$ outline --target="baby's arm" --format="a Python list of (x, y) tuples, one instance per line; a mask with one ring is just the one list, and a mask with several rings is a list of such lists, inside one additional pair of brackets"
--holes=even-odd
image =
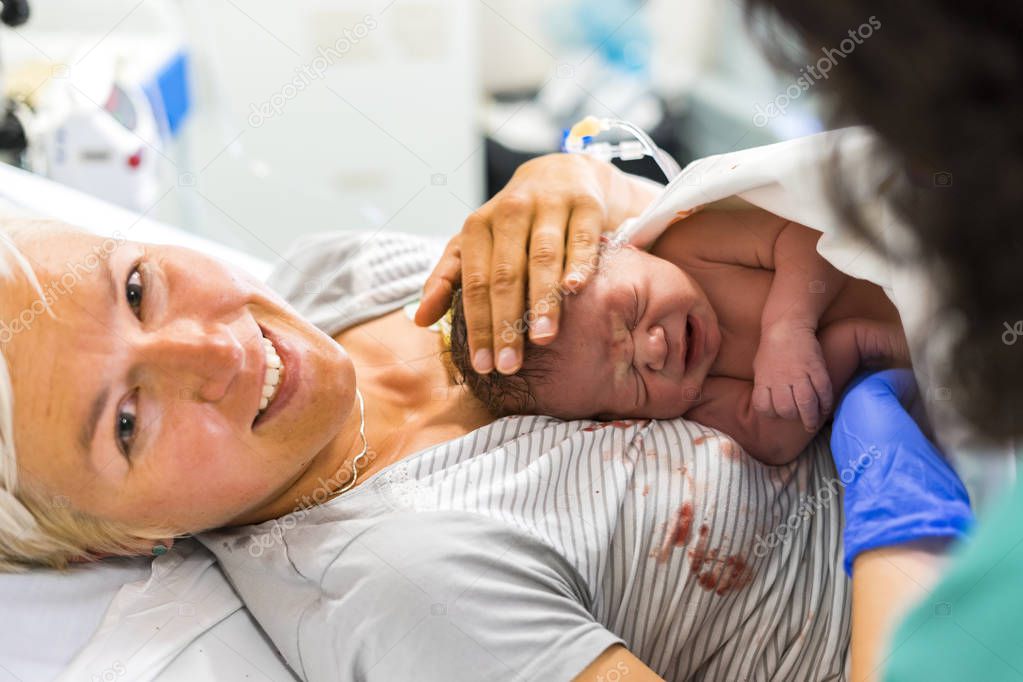
[(859, 318), (848, 318), (833, 322), (821, 330), (819, 337), (829, 374), (836, 392), (840, 394), (858, 370), (864, 366), (878, 369), (911, 366), (908, 344), (903, 330), (899, 324)]
[(756, 411), (752, 404), (753, 383), (746, 380), (717, 376), (708, 376), (704, 382), (703, 391), (706, 400), (685, 413), (686, 418), (720, 430), (735, 440), (749, 454), (760, 462), (771, 465), (784, 465), (796, 458), (805, 448), (816, 434), (805, 429), (800, 422), (767, 415)]
[[(799, 421), (784, 419), (758, 412), (752, 405), (754, 384), (746, 380), (710, 375), (704, 382), (703, 389), (706, 400), (687, 412), (687, 418), (720, 430), (732, 437), (754, 458), (766, 464), (781, 465), (789, 463), (799, 455), (816, 435), (816, 431), (807, 431)], [(842, 391), (861, 366), (909, 366), (910, 360), (905, 336), (900, 325), (856, 318), (840, 320), (826, 326), (820, 333), (820, 342), (829, 377), (836, 391)]]
[(754, 363), (755, 386), (752, 398), (754, 409), (767, 416), (776, 416), (792, 420), (800, 419), (808, 431), (816, 430), (833, 405), (832, 385), (817, 336), (818, 324), (821, 317), (835, 299), (848, 278), (817, 253), (816, 245), (821, 233), (790, 221), (779, 233), (774, 243), (773, 257), (775, 274), (761, 317), (761, 337)]

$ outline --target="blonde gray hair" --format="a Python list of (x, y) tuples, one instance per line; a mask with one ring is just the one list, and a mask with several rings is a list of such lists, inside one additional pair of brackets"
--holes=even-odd
[[(14, 396), (10, 370), (5, 352), (7, 344), (0, 342), (0, 572), (20, 571), (36, 566), (64, 569), (71, 561), (93, 559), (108, 555), (131, 554), (138, 550), (140, 538), (167, 538), (167, 532), (145, 532), (129, 529), (126, 525), (103, 520), (75, 510), (67, 497), (52, 493), (19, 476), (15, 439)], [(0, 218), (0, 287), (11, 284), (18, 276), (25, 277), (38, 294), (46, 313), (52, 317), (53, 313), (30, 263), (15, 243), (19, 237), (31, 231), (64, 226), (41, 221), (7, 220)]]

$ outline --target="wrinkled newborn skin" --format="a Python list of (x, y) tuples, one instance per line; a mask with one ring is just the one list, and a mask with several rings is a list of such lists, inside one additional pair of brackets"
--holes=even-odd
[[(607, 247), (598, 271), (578, 294), (564, 298), (559, 335), (547, 346), (551, 353), (527, 351), (524, 372), (535, 412), (563, 418), (688, 418), (728, 434), (756, 459), (769, 464), (784, 464), (800, 454), (824, 422), (808, 427), (795, 415), (772, 414), (754, 407), (757, 357), (768, 347), (774, 363), (795, 364), (799, 373), (819, 362), (830, 385), (821, 390), (831, 402), (862, 365), (909, 366), (909, 355), (899, 315), (880, 287), (835, 271), (816, 253), (814, 231), (759, 210), (729, 211), (715, 209), (676, 222), (661, 235), (648, 253), (629, 247)], [(765, 342), (761, 321), (771, 300), (796, 308), (814, 309), (815, 323), (779, 327)], [(780, 281), (774, 264), (784, 264), (784, 276)], [(807, 334), (814, 346), (807, 358)], [(796, 238), (781, 244), (781, 234)], [(829, 277), (828, 287), (817, 276)]]
[(598, 271), (582, 291), (564, 299), (559, 335), (548, 347), (555, 354), (554, 369), (532, 387), (538, 412), (562, 418), (678, 417), (695, 404), (722, 342), (717, 316), (701, 286), (688, 274), (666, 259), (626, 246), (605, 254)]

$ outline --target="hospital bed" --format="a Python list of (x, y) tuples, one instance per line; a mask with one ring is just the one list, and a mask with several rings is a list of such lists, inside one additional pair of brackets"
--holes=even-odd
[[(156, 559), (128, 558), (77, 566), (67, 573), (39, 569), (21, 574), (0, 574), (0, 599), (4, 617), (0, 621), (0, 682), (25, 682), (103, 680), (219, 682), (251, 681), (290, 682), (296, 679), (236, 595), (208, 551), (193, 540), (176, 543), (170, 553)], [(55, 218), (106, 235), (120, 234), (129, 239), (187, 246), (226, 260), (264, 279), (269, 272), (270, 264), (172, 227), (157, 222), (9, 166), (0, 163), (0, 213)]]

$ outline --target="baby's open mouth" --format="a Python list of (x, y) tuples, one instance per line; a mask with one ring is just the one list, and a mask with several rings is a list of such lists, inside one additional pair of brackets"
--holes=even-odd
[(685, 345), (683, 373), (690, 367), (693, 359), (693, 332), (692, 317), (687, 315), (685, 327)]

